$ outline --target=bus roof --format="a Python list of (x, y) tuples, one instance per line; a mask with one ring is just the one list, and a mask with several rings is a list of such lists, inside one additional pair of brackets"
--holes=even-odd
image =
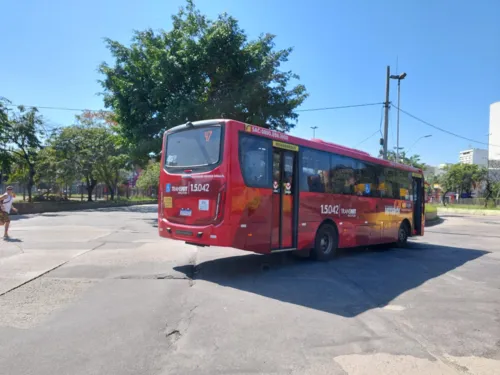
[(292, 136), (285, 133), (260, 126), (248, 124), (236, 120), (224, 119), (206, 119), (208, 120), (195, 121), (177, 126), (168, 130), (167, 132), (177, 131), (192, 126), (206, 126), (225, 123), (231, 126), (231, 123), (238, 124), (242, 124), (252, 132), (264, 137), (290, 143), (296, 144), (300, 146), (307, 147), (351, 157), (383, 166), (391, 167), (418, 173), (422, 173), (422, 170), (411, 166), (374, 157), (368, 153), (363, 151), (329, 142), (318, 139), (314, 139), (308, 140)]

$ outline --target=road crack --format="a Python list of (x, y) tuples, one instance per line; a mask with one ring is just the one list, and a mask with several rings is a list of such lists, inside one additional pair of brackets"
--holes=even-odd
[(173, 328), (169, 328), (168, 322), (166, 325), (165, 336), (167, 340), (169, 348), (170, 347), (177, 343), (182, 337), (186, 335), (189, 328), (194, 317), (194, 312), (198, 305), (193, 306), (177, 323), (173, 325)]
[(57, 265), (22, 283), (2, 293), (0, 293), (0, 297), (1, 297), (31, 282), (40, 278), (61, 267), (75, 259), (81, 256), (97, 249), (103, 246), (106, 243), (102, 243), (98, 245), (73, 257)]

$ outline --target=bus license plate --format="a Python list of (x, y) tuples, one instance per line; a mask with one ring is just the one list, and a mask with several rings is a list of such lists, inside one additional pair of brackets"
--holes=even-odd
[(180, 216), (191, 216), (192, 214), (192, 213), (191, 209), (181, 209), (180, 212)]

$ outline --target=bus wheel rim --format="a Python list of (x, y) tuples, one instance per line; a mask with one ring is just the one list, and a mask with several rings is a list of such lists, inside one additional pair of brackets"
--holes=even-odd
[(400, 228), (399, 233), (399, 239), (402, 243), (403, 242), (406, 240), (406, 232), (404, 228)]
[(332, 243), (332, 239), (330, 234), (326, 233), (321, 237), (320, 244), (321, 251), (325, 254), (327, 254), (331, 252)]

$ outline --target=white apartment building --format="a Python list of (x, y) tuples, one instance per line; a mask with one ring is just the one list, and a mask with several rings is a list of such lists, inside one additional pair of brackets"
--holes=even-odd
[(489, 160), (500, 160), (500, 143), (500, 102), (496, 102), (490, 105), (489, 133)]
[(480, 166), (487, 167), (488, 165), (488, 150), (482, 149), (473, 148), (467, 150), (461, 151), (459, 155), (459, 162), (462, 164), (475, 164)]

